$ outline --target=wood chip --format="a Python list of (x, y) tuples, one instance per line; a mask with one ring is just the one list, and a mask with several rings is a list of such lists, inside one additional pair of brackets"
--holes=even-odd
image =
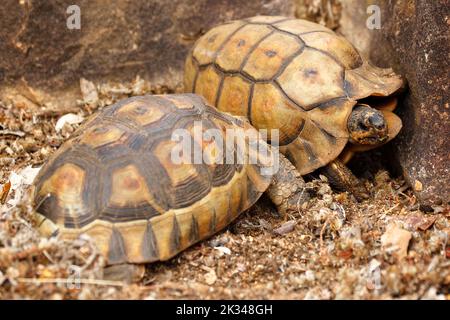
[(283, 235), (293, 231), (295, 227), (297, 221), (291, 220), (284, 223), (279, 227), (273, 230), (274, 233), (278, 235)]
[(414, 185), (414, 187), (415, 191), (419, 191), (419, 192), (423, 190), (423, 186), (421, 182), (419, 180), (415, 180)]
[(0, 135), (11, 135), (20, 137), (24, 137), (25, 135), (25, 133), (21, 131), (15, 131), (4, 129), (6, 130), (0, 130)]
[(0, 202), (1, 204), (5, 204), (7, 197), (11, 188), (11, 183), (9, 180), (8, 182), (4, 184), (2, 190), (0, 194)]
[(386, 231), (381, 237), (381, 241), (383, 249), (394, 254), (398, 259), (402, 259), (402, 258), (407, 256), (407, 252), (408, 246), (412, 236), (410, 232), (400, 228), (396, 223), (392, 223), (387, 226)]
[(80, 82), (80, 90), (81, 90), (84, 102), (88, 104), (95, 104), (99, 99), (97, 90), (93, 82), (87, 80), (81, 77)]
[(209, 271), (204, 275), (205, 283), (209, 285), (213, 285), (216, 282), (217, 278), (216, 272), (212, 269), (209, 270), (211, 271)]

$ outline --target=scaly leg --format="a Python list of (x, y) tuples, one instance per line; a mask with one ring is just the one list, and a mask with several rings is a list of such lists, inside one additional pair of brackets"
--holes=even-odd
[(330, 163), (326, 166), (320, 169), (320, 172), (325, 175), (328, 179), (331, 186), (341, 191), (348, 191), (354, 195), (359, 202), (369, 198), (369, 193), (365, 186), (359, 180), (350, 170), (347, 166), (340, 161), (341, 160), (336, 159)]
[(273, 180), (266, 193), (277, 208), (278, 212), (286, 217), (289, 211), (297, 211), (300, 206), (310, 198), (309, 194), (305, 189), (305, 183), (300, 174), (289, 160), (279, 152), (279, 171), (274, 175)]

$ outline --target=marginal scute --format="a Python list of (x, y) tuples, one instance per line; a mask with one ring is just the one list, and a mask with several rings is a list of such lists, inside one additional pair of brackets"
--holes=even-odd
[(369, 96), (388, 96), (398, 91), (403, 87), (404, 83), (401, 77), (397, 75), (389, 68), (385, 69), (376, 67), (371, 65), (366, 61), (361, 67), (351, 70), (345, 70), (345, 77), (347, 92), (348, 96), (355, 100), (365, 98)]
[(252, 23), (265, 23), (269, 24), (285, 20), (289, 19), (283, 16), (254, 16), (256, 17), (252, 17), (245, 20)]
[(222, 25), (214, 28), (209, 31), (203, 36), (198, 40), (194, 48), (193, 53), (194, 58), (198, 61), (200, 65), (203, 65), (211, 63), (214, 61), (217, 51), (230, 35), (234, 32), (245, 23), (241, 21), (237, 21), (232, 23)]
[(313, 33), (308, 33), (301, 36), (306, 45), (313, 48), (321, 50), (328, 53), (341, 63), (348, 69), (353, 69), (358, 67), (362, 64), (362, 60), (359, 54), (349, 41), (342, 37), (335, 34), (322, 32), (317, 32)]
[(316, 104), (325, 102), (331, 99), (346, 95), (343, 89), (343, 78), (342, 76), (343, 70), (332, 58), (321, 52), (306, 47), (301, 54), (294, 58), (277, 80), (284, 91), (289, 97), (300, 105), (303, 109), (308, 110), (312, 109)]
[(185, 62), (185, 69), (184, 67), (185, 73), (184, 83), (184, 88), (186, 92), (192, 92), (194, 88), (194, 85), (198, 71), (195, 65), (195, 63), (192, 57), (192, 53), (189, 53), (189, 54)]
[(196, 83), (195, 90), (196, 93), (204, 97), (209, 103), (214, 104), (216, 100), (217, 94), (218, 89), (222, 80), (221, 76), (212, 65), (204, 69), (200, 70)]
[(308, 117), (318, 125), (323, 130), (327, 132), (331, 135), (337, 138), (343, 138), (348, 139), (349, 133), (348, 135), (347, 122), (348, 118), (356, 102), (347, 98), (342, 98), (338, 99), (334, 99), (324, 103), (308, 112)]
[(306, 20), (296, 19), (290, 19), (292, 20), (283, 21), (273, 24), (277, 29), (288, 32), (295, 35), (299, 35), (303, 33), (310, 32), (327, 32), (332, 33), (331, 30), (319, 24), (311, 22)]
[(300, 173), (303, 175), (307, 174), (327, 164), (331, 161), (337, 158), (344, 148), (347, 143), (348, 139), (347, 137), (335, 137), (321, 128), (319, 125), (310, 120), (307, 120), (301, 133), (294, 141), (287, 145), (280, 147), (280, 151), (288, 157)]
[[(138, 263), (144, 260), (150, 260), (151, 256), (151, 252), (146, 252), (151, 243), (144, 243), (143, 240), (145, 236), (147, 229), (147, 220), (137, 220), (121, 224), (117, 224), (114, 230), (117, 230), (122, 236), (122, 244), (127, 257), (127, 262), (134, 263)], [(144, 252), (144, 247), (148, 248)]]
[(108, 259), (108, 263), (112, 265), (116, 264), (120, 264), (124, 263), (128, 261), (126, 248), (125, 245), (123, 236), (120, 231), (113, 227), (109, 245), (109, 250), (107, 258)]

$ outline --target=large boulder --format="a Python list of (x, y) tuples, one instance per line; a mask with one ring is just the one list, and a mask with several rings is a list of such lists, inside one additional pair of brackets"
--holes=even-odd
[[(3, 0), (0, 7), (0, 99), (27, 99), (38, 105), (44, 104), (52, 108), (71, 107), (80, 96), (79, 79), (82, 77), (95, 82), (102, 81), (130, 81), (138, 75), (151, 83), (175, 86), (182, 80), (183, 63), (187, 52), (195, 39), (214, 25), (229, 20), (260, 14), (293, 16), (294, 12), (293, 1), (271, 0), (255, 0), (251, 1), (229, 0), (146, 0), (132, 1), (110, 0), (84, 0), (74, 1), (80, 9), (80, 29), (78, 29), (73, 14), (77, 12), (69, 8), (74, 2), (70, 0)], [(66, 27), (68, 17), (71, 28)]]
[[(450, 24), (450, 4), (448, 0), (425, 1), (403, 0), (383, 1), (367, 1), (351, 0), (344, 3), (340, 31), (377, 65), (393, 67), (395, 71), (406, 77), (409, 87), (402, 105), (398, 111), (403, 121), (404, 126), (400, 134), (393, 144), (395, 156), (404, 175), (413, 188), (424, 209), (428, 209), (435, 205), (447, 205), (450, 201), (450, 174), (449, 170), (450, 152), (450, 110), (449, 106), (450, 50), (449, 28)], [(368, 5), (377, 5), (380, 9), (381, 29), (369, 29), (366, 25), (367, 20), (373, 12), (367, 13)]]

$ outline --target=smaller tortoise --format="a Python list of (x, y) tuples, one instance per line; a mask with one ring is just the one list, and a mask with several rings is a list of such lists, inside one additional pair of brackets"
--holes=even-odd
[[(301, 177), (289, 161), (281, 156), (278, 171), (265, 169), (276, 169), (276, 154), (263, 139), (251, 144), (251, 135), (258, 133), (246, 121), (221, 112), (207, 105), (201, 97), (191, 94), (183, 95), (143, 96), (126, 99), (107, 107), (95, 114), (66, 141), (41, 169), (34, 183), (34, 203), (39, 229), (46, 236), (57, 235), (64, 239), (75, 239), (82, 233), (92, 237), (107, 261), (107, 278), (132, 280), (136, 274), (142, 275), (142, 264), (160, 260), (167, 260), (191, 245), (212, 235), (226, 226), (242, 212), (254, 204), (265, 190), (281, 212), (297, 207), (298, 203), (306, 200), (303, 190), (304, 185)], [(184, 149), (176, 149), (179, 145), (178, 135), (187, 134), (187, 154), (183, 155)], [(232, 130), (245, 133), (246, 139), (233, 141), (227, 133)], [(195, 163), (195, 150), (200, 151), (203, 157)], [(175, 159), (177, 154), (188, 158), (185, 162)], [(203, 136), (209, 132), (215, 132), (214, 139)], [(231, 155), (232, 161), (228, 161), (227, 152)], [(196, 135), (196, 129), (200, 130), (200, 136)]]
[(227, 23), (213, 28), (197, 40), (186, 60), (184, 82), (185, 91), (202, 95), (219, 110), (246, 117), (256, 129), (279, 129), (279, 148), (303, 175), (320, 168), (328, 177), (334, 187), (351, 191), (359, 199), (367, 198), (367, 191), (345, 166), (354, 153), (368, 150), (386, 143), (397, 135), (402, 125), (400, 118), (393, 113), (397, 102), (395, 95), (403, 86), (403, 80), (389, 69), (383, 69), (372, 66), (364, 60), (351, 43), (331, 30), (318, 24), (303, 20), (276, 16), (259, 16)]

